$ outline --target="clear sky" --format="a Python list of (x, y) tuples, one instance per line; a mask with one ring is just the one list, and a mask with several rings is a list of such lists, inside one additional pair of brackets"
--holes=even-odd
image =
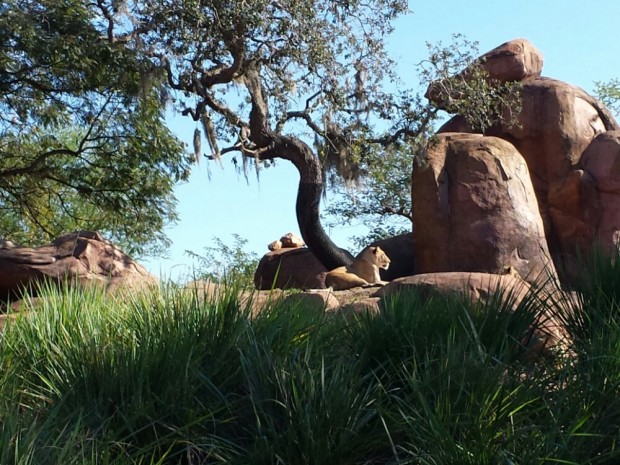
[[(620, 0), (444, 0), (440, 2), (422, 0), (409, 2), (412, 13), (396, 22), (396, 30), (389, 40), (389, 50), (399, 64), (399, 74), (406, 83), (410, 77), (411, 87), (416, 87), (417, 74), (414, 66), (425, 57), (425, 42), (450, 44), (452, 33), (462, 33), (470, 40), (479, 42), (479, 51), (483, 53), (509, 40), (522, 37), (531, 41), (544, 55), (543, 75), (562, 80), (592, 92), (595, 81), (607, 81), (620, 76)], [(151, 272), (161, 277), (182, 280), (191, 274), (193, 263), (186, 250), (201, 253), (205, 246), (213, 245), (213, 238), (218, 237), (228, 244), (232, 244), (232, 234), (236, 233), (249, 241), (245, 249), (261, 255), (267, 252), (267, 244), (288, 232), (299, 233), (295, 215), (295, 202), (298, 180), (297, 171), (286, 161), (278, 161), (277, 167), (261, 171), (260, 184), (251, 172), (248, 184), (243, 176), (237, 175), (229, 158), (224, 157), (221, 166), (206, 160), (194, 167), (189, 182), (178, 186), (175, 191), (178, 201), (179, 222), (166, 230), (172, 242), (167, 258), (141, 261)], [(170, 128), (190, 146), (195, 124), (190, 118), (170, 117)], [(357, 252), (348, 239), (358, 232), (354, 227), (327, 230), (337, 245)]]

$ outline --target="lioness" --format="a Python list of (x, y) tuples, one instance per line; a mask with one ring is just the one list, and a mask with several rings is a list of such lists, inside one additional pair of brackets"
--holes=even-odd
[(359, 286), (366, 286), (370, 284), (378, 284), (385, 285), (387, 282), (381, 280), (379, 270), (380, 268), (388, 270), (390, 260), (383, 250), (379, 246), (373, 247), (371, 246), (364, 249), (354, 260), (350, 265), (339, 267), (327, 273), (325, 283), (327, 287), (331, 287), (335, 290), (344, 290)]

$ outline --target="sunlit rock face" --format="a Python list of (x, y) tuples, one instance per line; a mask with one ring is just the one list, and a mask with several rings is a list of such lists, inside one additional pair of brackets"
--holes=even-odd
[(501, 273), (511, 267), (527, 280), (534, 282), (546, 273), (556, 274), (547, 246), (543, 224), (526, 162), (519, 152), (508, 142), (500, 138), (460, 133), (444, 133), (427, 149), (426, 156), (415, 161), (412, 179), (412, 197), (414, 217), (414, 246), (419, 273), (458, 271)]
[(99, 234), (91, 231), (80, 231), (59, 237), (50, 244), (34, 248), (17, 246), (13, 244), (9, 247), (0, 247), (0, 300), (19, 298), (25, 292), (36, 292), (36, 284), (44, 280), (52, 283), (85, 286), (95, 285), (104, 287), (108, 292), (123, 289), (135, 290), (157, 285), (157, 279), (144, 268)]
[[(618, 188), (618, 124), (610, 113), (600, 102), (580, 88), (559, 80), (540, 76), (542, 69), (542, 55), (529, 42), (519, 39), (507, 43), (485, 54), (490, 76), (499, 81), (520, 81), (519, 111), (513, 121), (496, 124), (485, 131), (484, 135), (498, 137), (511, 143), (522, 156), (527, 165), (543, 223), (548, 249), (565, 282), (573, 281), (577, 277), (579, 256), (587, 256), (595, 243), (607, 250), (617, 247), (620, 234), (620, 194)], [(461, 115), (456, 115), (438, 130), (438, 134), (453, 132), (474, 133)]]

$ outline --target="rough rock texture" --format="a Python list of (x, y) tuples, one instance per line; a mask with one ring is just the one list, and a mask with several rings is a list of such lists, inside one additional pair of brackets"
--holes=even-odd
[[(514, 275), (499, 275), (480, 273), (446, 272), (448, 273), (440, 273), (422, 274), (395, 280), (378, 291), (375, 295), (384, 298), (402, 291), (414, 290), (420, 293), (423, 298), (427, 298), (437, 294), (442, 295), (457, 294), (466, 296), (473, 302), (486, 299), (497, 291), (504, 292), (512, 298), (515, 308), (526, 295), (530, 289), (529, 284)], [(567, 348), (567, 338), (559, 323), (554, 320), (552, 316), (548, 315), (540, 319), (530, 334), (525, 335), (522, 343), (533, 354), (551, 355), (553, 348)]]
[(599, 222), (593, 221), (596, 231), (595, 239), (604, 249), (609, 251), (615, 249), (620, 243), (620, 130), (604, 132), (596, 137), (584, 152), (580, 162), (580, 167), (591, 176), (598, 196), (600, 216), (595, 217)]
[(306, 289), (319, 289), (325, 287), (325, 274), (328, 272), (308, 248), (284, 248), (267, 253), (261, 259), (254, 276), (255, 287), (260, 290), (266, 290), (274, 288), (283, 289), (293, 288)]
[(522, 299), (531, 289), (529, 283), (512, 274), (502, 274), (504, 275), (472, 272), (441, 272), (421, 274), (397, 279), (378, 290), (375, 295), (382, 298), (399, 293), (416, 290), (422, 297), (427, 298), (435, 294), (448, 295), (453, 294), (464, 295), (473, 301), (487, 298), (496, 291), (511, 291), (515, 299), (514, 303), (516, 307)]
[[(489, 129), (486, 134), (502, 138), (512, 143), (527, 161), (536, 193), (545, 201), (549, 185), (556, 181), (561, 180), (577, 165), (584, 150), (597, 135), (608, 130), (617, 129), (617, 124), (610, 114), (600, 103), (581, 89), (561, 81), (544, 77), (528, 79), (522, 83), (521, 96), (521, 110), (515, 124), (510, 126), (501, 124)], [(441, 127), (437, 133), (458, 131), (463, 132), (472, 132), (462, 117), (457, 115)]]
[(548, 187), (553, 183), (564, 178), (577, 165), (584, 150), (597, 135), (608, 130), (615, 129), (615, 121), (598, 101), (579, 88), (558, 80), (547, 78), (536, 78), (523, 82), (521, 93), (522, 109), (518, 116), (517, 124), (511, 126), (499, 125), (489, 130), (487, 134), (503, 138), (511, 142), (519, 151), (527, 161), (537, 195), (545, 203)]
[(45, 280), (55, 283), (69, 282), (81, 285), (101, 285), (111, 291), (123, 288), (136, 289), (157, 284), (157, 279), (141, 266), (109, 242), (104, 240), (97, 232), (81, 231), (59, 237), (50, 244), (34, 248), (22, 247), (0, 248), (0, 300), (19, 298), (25, 288), (34, 292), (35, 283)]
[(292, 294), (283, 299), (285, 305), (299, 306), (310, 311), (324, 312), (325, 311), (332, 311), (340, 306), (340, 304), (338, 300), (330, 290), (326, 289), (327, 290), (315, 291), (308, 291), (300, 293)]
[(280, 240), (276, 240), (268, 244), (268, 249), (271, 251), (273, 251), (282, 249), (282, 243)]
[(481, 56), (482, 66), (487, 72), (490, 78), (501, 82), (518, 81), (533, 77), (537, 77), (541, 75), (543, 64), (543, 55), (529, 40), (522, 38), (518, 38), (507, 42), (495, 48)]
[[(370, 297), (376, 292), (378, 285), (364, 288), (359, 288), (343, 291), (333, 291), (329, 289), (319, 289), (300, 292), (276, 289), (267, 291), (239, 290), (239, 300), (242, 306), (249, 305), (252, 316), (256, 316), (268, 306), (280, 302), (286, 305), (302, 306), (310, 311), (318, 311), (334, 314), (342, 310), (350, 311), (350, 306), (356, 306), (359, 302), (367, 305), (364, 310), (372, 309), (372, 313), (378, 312), (378, 297)], [(196, 292), (199, 299), (216, 300), (228, 292), (234, 291), (234, 289), (227, 289), (225, 285), (202, 280), (197, 280), (186, 284), (185, 289), (191, 292)], [(354, 307), (361, 313), (363, 307)]]
[(295, 234), (290, 232), (281, 237), (281, 238), (272, 242), (268, 246), (269, 251), (275, 251), (284, 248), (293, 248), (304, 247), (305, 243), (302, 238)]
[[(526, 160), (529, 168), (544, 224), (549, 248), (557, 266), (563, 270), (562, 280), (570, 283), (576, 276), (577, 249), (589, 250), (593, 240), (599, 240), (609, 247), (618, 228), (618, 193), (608, 189), (606, 179), (612, 178), (614, 166), (611, 160), (618, 157), (612, 153), (617, 149), (617, 123), (602, 104), (579, 88), (560, 81), (547, 78), (536, 78), (524, 82), (521, 94), (522, 106), (517, 125), (510, 127), (499, 125), (489, 130), (488, 134), (503, 138), (513, 143)], [(602, 171), (595, 166), (606, 165)], [(608, 155), (594, 155), (604, 152)]]
[[(496, 136), (511, 142), (526, 160), (543, 222), (548, 247), (557, 267), (562, 270), (561, 277), (564, 282), (570, 285), (577, 274), (578, 250), (587, 252), (591, 248), (593, 241), (599, 241), (607, 250), (618, 242), (618, 191), (609, 187), (610, 180), (617, 179), (618, 172), (613, 160), (617, 159), (618, 124), (608, 110), (598, 101), (581, 89), (561, 81), (548, 78), (528, 76), (522, 81), (521, 98), (521, 109), (515, 125), (499, 124), (486, 131), (485, 135)], [(454, 131), (473, 132), (464, 118), (457, 115), (441, 127), (438, 133)], [(603, 152), (608, 155), (597, 155)]]
[(412, 198), (414, 217), (414, 245), (419, 273), (454, 271), (501, 273), (507, 267), (512, 267), (523, 277), (532, 282), (549, 273), (554, 276), (555, 272), (547, 247), (541, 218), (525, 160), (511, 144), (499, 138), (457, 133), (440, 134), (437, 141), (427, 148), (426, 160), (418, 159), (414, 162), (412, 181)]
[(586, 253), (591, 247), (601, 220), (601, 205), (594, 178), (584, 170), (574, 170), (569, 173), (566, 178), (551, 185), (548, 194), (548, 210), (550, 219), (553, 225), (553, 234), (554, 260), (558, 265), (562, 281), (566, 283), (571, 283), (579, 277), (577, 252)]
[(281, 237), (280, 240), (283, 248), (291, 248), (304, 247), (305, 243), (302, 238), (295, 234), (290, 232)]
[[(488, 74), (488, 81), (510, 82), (519, 81), (540, 76), (543, 64), (543, 55), (533, 44), (526, 39), (521, 38), (509, 41), (491, 50), (480, 57), (477, 62)], [(442, 81), (437, 81), (430, 84), (424, 96), (440, 108), (445, 109), (444, 103), (446, 96), (443, 89)], [(471, 69), (467, 68), (458, 75), (465, 79), (471, 74)]]

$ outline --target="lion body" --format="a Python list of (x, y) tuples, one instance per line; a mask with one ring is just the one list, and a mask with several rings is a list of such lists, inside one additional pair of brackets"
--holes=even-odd
[(366, 286), (374, 284), (386, 285), (386, 282), (381, 280), (380, 273), (380, 269), (389, 269), (390, 260), (382, 249), (378, 247), (367, 247), (356, 257), (350, 265), (336, 268), (327, 273), (325, 281), (327, 287), (332, 287), (333, 290), (343, 290), (355, 287)]

